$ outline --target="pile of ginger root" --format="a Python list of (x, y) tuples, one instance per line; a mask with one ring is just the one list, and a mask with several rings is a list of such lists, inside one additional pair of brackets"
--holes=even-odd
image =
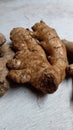
[(27, 29), (21, 27), (13, 28), (10, 33), (11, 44), (4, 44), (6, 41), (6, 39), (4, 35), (0, 33), (0, 96), (4, 95), (6, 91), (10, 88), (10, 81), (19, 84), (29, 83), (31, 88), (32, 86), (38, 90), (39, 90), (45, 94), (48, 93), (53, 93), (57, 90), (59, 85), (65, 78), (66, 77), (73, 75), (73, 64), (68, 64), (70, 63), (70, 59), (73, 59), (73, 43), (66, 40), (61, 40), (56, 31), (52, 28), (48, 26), (45, 22), (41, 21), (32, 26), (32, 31), (27, 28)]

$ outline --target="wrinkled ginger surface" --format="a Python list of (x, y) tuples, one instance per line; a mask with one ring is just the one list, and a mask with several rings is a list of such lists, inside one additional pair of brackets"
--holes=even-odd
[[(12, 45), (16, 52), (15, 56), (7, 63), (7, 67), (8, 66), (10, 70), (8, 74), (8, 77), (14, 81), (18, 83), (29, 83), (35, 87), (36, 88), (40, 90), (44, 93), (52, 93), (56, 91), (59, 85), (65, 77), (66, 73), (65, 74), (65, 70), (67, 66), (67, 60), (66, 49), (63, 43), (62, 43), (55, 30), (50, 27), (43, 22), (42, 21), (40, 22), (35, 24), (32, 28), (33, 30), (31, 34), (30, 31), (20, 27), (19, 28), (15, 28), (11, 31), (10, 36), (11, 41), (12, 39)], [(49, 60), (49, 62), (47, 58), (45, 52), (48, 54)], [(35, 38), (39, 41), (40, 45), (37, 42), (34, 38)]]
[(10, 87), (9, 82), (6, 77), (7, 77), (8, 71), (7, 66), (6, 68), (6, 64), (10, 58), (11, 59), (13, 57), (14, 53), (11, 48), (11, 45), (9, 44), (10, 45), (6, 44), (8, 45), (4, 44), (6, 40), (5, 36), (2, 34), (0, 34), (0, 96), (4, 95), (5, 93), (9, 88)]

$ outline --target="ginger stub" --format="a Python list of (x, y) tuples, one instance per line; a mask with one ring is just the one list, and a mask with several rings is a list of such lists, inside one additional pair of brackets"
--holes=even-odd
[(62, 41), (65, 46), (66, 47), (68, 60), (70, 64), (67, 66), (66, 70), (67, 76), (73, 76), (73, 42), (69, 41), (64, 39), (63, 41), (62, 39)]
[(0, 34), (0, 46), (4, 44), (6, 41), (6, 40), (5, 36), (1, 33)]
[(4, 46), (4, 43), (6, 40), (4, 35), (2, 34), (0, 34), (0, 96), (4, 95), (4, 94), (9, 88), (10, 87), (9, 82), (6, 78), (7, 74), (8, 74), (8, 70), (6, 66), (7, 61), (13, 57), (14, 53), (11, 49), (10, 45), (11, 46), (10, 44), (8, 45), (5, 44)]
[[(10, 36), (12, 43), (13, 48), (16, 50), (16, 54), (15, 55), (7, 64), (10, 70), (8, 74), (8, 77), (12, 79), (14, 81), (18, 83), (29, 83), (32, 85), (36, 88), (40, 90), (44, 93), (52, 93), (56, 91), (58, 87), (61, 82), (65, 77), (66, 73), (65, 74), (65, 70), (67, 66), (67, 60), (66, 49), (63, 43), (62, 43), (55, 30), (50, 27), (43, 22), (42, 21), (36, 24), (32, 27), (33, 30), (30, 34), (30, 31), (20, 27), (21, 28), (15, 28), (11, 31)], [(45, 52), (45, 50), (49, 58), (49, 62), (46, 56)], [(35, 38), (39, 41), (40, 45), (37, 42), (34, 38)]]

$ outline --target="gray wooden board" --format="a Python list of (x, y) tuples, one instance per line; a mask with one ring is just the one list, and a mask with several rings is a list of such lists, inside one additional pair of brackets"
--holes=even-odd
[[(73, 84), (72, 78), (68, 78), (70, 79), (65, 80), (59, 85), (59, 89), (53, 94), (50, 95), (48, 94), (44, 96), (40, 96), (34, 92), (27, 88), (27, 86), (16, 88), (11, 89), (1, 98), (0, 99), (0, 130), (73, 130), (73, 92), (72, 88)], [(4, 33), (7, 39), (7, 43), (10, 42), (9, 37), (10, 30), (14, 27), (18, 27), (20, 26), (25, 27), (29, 27), (29, 28), (36, 22), (43, 20), (48, 24), (57, 30), (58, 33), (61, 38), (65, 38), (73, 41), (73, 1), (71, 0), (68, 1), (66, 0), (19, 0), (0, 0), (0, 32)]]

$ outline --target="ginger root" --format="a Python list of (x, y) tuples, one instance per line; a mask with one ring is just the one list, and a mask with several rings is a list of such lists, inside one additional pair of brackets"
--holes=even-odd
[[(73, 42), (69, 41), (64, 39), (64, 40), (61, 41), (64, 43), (64, 44), (66, 48), (67, 52), (67, 54), (69, 62), (71, 62), (71, 61), (73, 58)], [(72, 62), (73, 62), (73, 61), (72, 60)]]
[[(41, 20), (41, 22), (36, 24), (32, 27), (33, 31), (31, 34), (30, 31), (20, 27), (21, 28), (15, 28), (11, 31), (10, 36), (11, 41), (12, 39), (12, 45), (16, 52), (15, 56), (7, 63), (7, 67), (8, 66), (10, 70), (8, 74), (8, 77), (12, 79), (14, 81), (18, 83), (29, 83), (35, 87), (36, 88), (40, 90), (44, 93), (52, 93), (56, 91), (58, 87), (58, 86), (65, 77), (66, 73), (65, 74), (65, 70), (67, 66), (67, 62), (66, 49), (63, 43), (62, 43), (55, 30), (50, 27), (43, 22)], [(48, 60), (44, 51), (45, 50), (49, 57), (50, 57), (50, 61), (48, 63)], [(40, 46), (34, 38), (34, 37), (40, 42), (41, 46)], [(43, 51), (42, 46), (44, 49)]]
[(4, 94), (9, 88), (9, 82), (6, 78), (6, 77), (8, 73), (8, 69), (6, 68), (6, 64), (9, 59), (13, 57), (14, 53), (11, 49), (10, 44), (8, 45), (9, 44), (5, 45), (7, 44), (3, 45), (4, 44), (6, 40), (4, 35), (2, 34), (0, 34), (0, 96), (4, 95)]
[(69, 76), (73, 75), (73, 42), (69, 41), (64, 39), (64, 40), (61, 41), (64, 43), (65, 47), (66, 47), (68, 60), (70, 64), (68, 65), (66, 70), (67, 74), (67, 76)]
[(3, 53), (1, 49), (1, 47), (6, 41), (6, 40), (5, 36), (1, 33), (0, 34), (0, 58), (3, 54)]
[(32, 37), (36, 38), (40, 43), (41, 47), (42, 46), (49, 58), (49, 61), (52, 66), (53, 71), (54, 69), (56, 79), (57, 79), (59, 83), (65, 78), (65, 70), (67, 66), (68, 63), (67, 62), (66, 50), (65, 46), (61, 41), (56, 32), (55, 29), (53, 29), (51, 28), (42, 21), (40, 23), (36, 23), (32, 28), (33, 29), (33, 33), (31, 33)]
[(6, 41), (6, 40), (5, 36), (1, 33), (0, 34), (0, 46), (4, 44)]

